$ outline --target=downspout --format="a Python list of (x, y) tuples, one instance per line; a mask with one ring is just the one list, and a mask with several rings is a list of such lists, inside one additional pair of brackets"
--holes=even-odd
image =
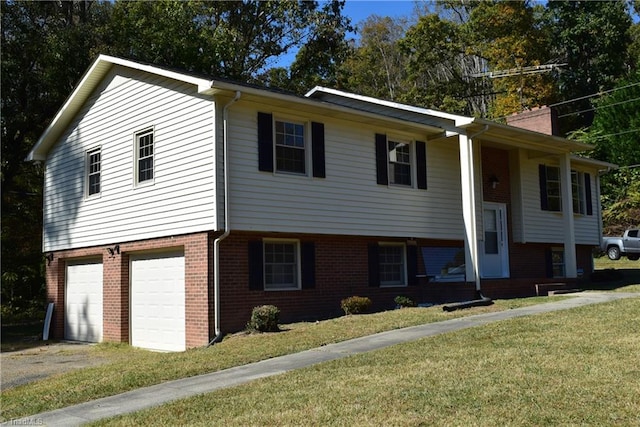
[(221, 341), (223, 337), (220, 324), (220, 277), (219, 266), (220, 262), (219, 255), (219, 249), (221, 241), (229, 236), (230, 232), (229, 207), (229, 185), (228, 150), (228, 111), (229, 107), (239, 100), (241, 96), (241, 91), (236, 91), (235, 97), (223, 107), (223, 156), (224, 178), (224, 232), (214, 240), (214, 331), (215, 335), (208, 345), (209, 346)]

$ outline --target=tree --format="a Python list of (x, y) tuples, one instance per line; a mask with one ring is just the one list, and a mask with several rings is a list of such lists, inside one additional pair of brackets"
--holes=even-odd
[(450, 21), (444, 20), (434, 14), (421, 16), (416, 24), (409, 29), (399, 43), (400, 49), (408, 58), (407, 75), (409, 91), (402, 96), (405, 102), (436, 109), (470, 115), (486, 115), (486, 104), (482, 93), (486, 91), (483, 81), (475, 80), (470, 76), (484, 66), (482, 58), (474, 55), (467, 55), (461, 26)]
[(2, 145), (2, 292), (3, 316), (44, 309), (42, 298), (44, 286), (41, 247), (42, 212), (42, 166), (24, 163), (26, 156), (91, 61), (91, 48), (95, 43), (93, 29), (105, 19), (104, 11), (110, 6), (87, 1), (53, 2), (2, 2), (2, 50), (1, 55), (2, 115), (0, 121)]
[(548, 104), (553, 96), (553, 80), (543, 67), (544, 73), (535, 72), (535, 67), (553, 62), (553, 58), (549, 57), (547, 32), (539, 24), (542, 5), (531, 6), (528, 1), (515, 2), (495, 1), (478, 2), (470, 12), (469, 19), (465, 26), (466, 39), (471, 41), (469, 48), (470, 52), (485, 59), (490, 71), (497, 72), (508, 71), (503, 77), (492, 79), (496, 96), (491, 108), (491, 116), (496, 117), (503, 117), (510, 114), (520, 112), (527, 108)]
[[(552, 1), (547, 4), (547, 23), (552, 35), (551, 51), (558, 61), (568, 64), (557, 77), (558, 93), (559, 99), (566, 100), (579, 98), (612, 88), (617, 80), (626, 74), (627, 53), (630, 42), (629, 31), (631, 20), (626, 1), (621, 0), (602, 2), (578, 1), (564, 1)], [(563, 106), (565, 114), (572, 114), (559, 124), (564, 131), (572, 130), (590, 125), (593, 119), (592, 107), (588, 99)], [(573, 111), (566, 111), (568, 106)]]
[(283, 67), (272, 68), (260, 76), (260, 80), (267, 86), (288, 90), (295, 93), (303, 94), (316, 85), (335, 87), (338, 85), (338, 69), (350, 53), (351, 49), (346, 34), (353, 29), (350, 24), (350, 19), (341, 15), (345, 0), (325, 2), (321, 9), (314, 12), (316, 19), (310, 19), (311, 24), (306, 39), (299, 49), (293, 62), (288, 70)]
[(636, 70), (630, 78), (621, 80), (612, 92), (594, 102), (595, 113), (593, 123), (587, 130), (576, 133), (576, 139), (595, 145), (595, 149), (590, 155), (597, 159), (617, 164), (621, 168), (603, 175), (601, 179), (601, 187), (604, 225), (609, 234), (619, 234), (626, 228), (640, 225), (640, 81), (640, 70)]
[(360, 30), (360, 41), (349, 58), (348, 57), (340, 68), (338, 83), (342, 88), (361, 94), (393, 101), (397, 101), (400, 95), (405, 91), (407, 58), (400, 50), (397, 42), (404, 36), (404, 21), (373, 15), (364, 21)]

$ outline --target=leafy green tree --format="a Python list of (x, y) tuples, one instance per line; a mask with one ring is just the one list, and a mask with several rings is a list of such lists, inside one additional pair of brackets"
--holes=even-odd
[(487, 1), (477, 3), (470, 12), (469, 19), (465, 25), (466, 38), (472, 42), (468, 49), (475, 54), (487, 60), (489, 71), (504, 72), (503, 77), (492, 79), (496, 96), (491, 108), (491, 116), (501, 117), (533, 107), (548, 104), (553, 97), (553, 82), (548, 72), (535, 72), (533, 68), (554, 61), (549, 55), (548, 47), (549, 41), (547, 31), (539, 24), (542, 6), (531, 4), (527, 1), (514, 2), (498, 1)]
[(340, 87), (357, 93), (388, 100), (397, 101), (406, 90), (407, 79), (406, 75), (407, 57), (400, 49), (398, 45), (399, 40), (404, 36), (404, 21), (372, 15), (363, 22), (360, 31), (360, 40), (353, 52), (344, 62), (339, 70), (339, 78), (338, 83)]
[(43, 310), (43, 258), (41, 250), (42, 210), (42, 166), (23, 162), (26, 156), (91, 61), (91, 47), (96, 43), (92, 29), (103, 23), (109, 5), (85, 1), (52, 2), (4, 2), (0, 3), (2, 18), (1, 83), (2, 87), (2, 114), (0, 120), (2, 147), (1, 177), (2, 183), (2, 300), (4, 321), (19, 313), (28, 313), (35, 309)]
[(310, 20), (311, 24), (306, 38), (297, 53), (293, 62), (288, 69), (281, 67), (271, 68), (259, 78), (266, 86), (275, 87), (296, 93), (303, 94), (316, 85), (337, 87), (338, 69), (352, 51), (347, 38), (347, 32), (353, 31), (349, 18), (342, 15), (345, 0), (335, 1), (325, 2), (322, 8), (313, 13), (317, 18)]
[(601, 186), (604, 225), (608, 234), (619, 234), (630, 226), (640, 226), (640, 70), (636, 70), (628, 79), (621, 80), (613, 91), (594, 102), (595, 113), (592, 125), (586, 130), (577, 133), (576, 137), (582, 141), (595, 145), (595, 149), (591, 155), (598, 159), (616, 164), (621, 168), (602, 175)]
[[(631, 20), (627, 2), (620, 0), (604, 2), (578, 1), (550, 1), (547, 5), (547, 23), (552, 35), (551, 50), (558, 60), (567, 64), (557, 76), (558, 96), (561, 100), (575, 99), (612, 88), (617, 80), (625, 75), (626, 70), (628, 47), (630, 43), (629, 31)], [(589, 125), (593, 119), (593, 114), (589, 100), (585, 99), (561, 107), (572, 109), (563, 113), (571, 115), (561, 122), (561, 127), (566, 131)]]

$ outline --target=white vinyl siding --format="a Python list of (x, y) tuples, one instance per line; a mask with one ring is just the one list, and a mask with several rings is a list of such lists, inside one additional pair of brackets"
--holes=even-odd
[[(49, 251), (197, 232), (215, 229), (215, 185), (213, 161), (214, 131), (214, 103), (197, 95), (193, 86), (116, 67), (121, 76), (112, 71), (90, 99), (67, 131), (49, 153), (45, 173), (44, 250)], [(136, 132), (149, 129), (154, 126), (154, 185), (136, 187), (135, 156), (133, 139)], [(85, 150), (101, 146), (101, 190), (99, 198), (84, 198)]]
[[(587, 245), (599, 245), (600, 239), (599, 215), (598, 211), (599, 207), (596, 189), (597, 170), (586, 170), (582, 171), (590, 174), (591, 184), (591, 198), (593, 206), (593, 215), (574, 214), (572, 209), (566, 212), (543, 211), (540, 206), (540, 190), (538, 168), (540, 163), (539, 159), (527, 159), (526, 154), (520, 158), (519, 178), (522, 184), (521, 189), (521, 194), (514, 194), (514, 204), (521, 201), (521, 206), (513, 210), (518, 214), (515, 218), (522, 222), (514, 221), (514, 236), (522, 236), (523, 242), (563, 243), (564, 229), (564, 223), (563, 214), (569, 214), (574, 215), (574, 221), (576, 244)], [(552, 157), (547, 157), (544, 161), (548, 161)], [(513, 169), (512, 173), (517, 173), (517, 169)]]
[[(446, 239), (463, 239), (463, 228), (458, 144), (456, 138), (427, 142), (427, 165), (429, 191), (401, 186), (389, 187), (376, 184), (375, 134), (387, 131), (391, 126), (375, 128), (352, 122), (309, 114), (309, 120), (323, 122), (325, 131), (326, 178), (301, 181), (299, 176), (283, 174), (266, 174), (258, 172), (257, 111), (268, 111), (274, 107), (262, 105), (251, 107), (238, 103), (230, 111), (229, 139), (230, 145), (230, 209), (233, 229), (240, 230), (356, 235), (441, 238)], [(425, 140), (425, 134), (407, 134), (406, 140)], [(277, 111), (273, 116), (293, 114), (292, 111)]]

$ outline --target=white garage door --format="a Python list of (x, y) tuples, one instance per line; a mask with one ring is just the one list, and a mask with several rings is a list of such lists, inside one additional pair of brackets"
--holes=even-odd
[(173, 253), (160, 255), (131, 255), (131, 305), (130, 309), (131, 321), (131, 344), (138, 347), (164, 351), (185, 351), (185, 278), (184, 257), (182, 253)]
[(92, 342), (101, 342), (103, 332), (103, 264), (99, 261), (84, 261), (67, 262), (66, 270), (65, 317), (64, 337), (69, 340)]

